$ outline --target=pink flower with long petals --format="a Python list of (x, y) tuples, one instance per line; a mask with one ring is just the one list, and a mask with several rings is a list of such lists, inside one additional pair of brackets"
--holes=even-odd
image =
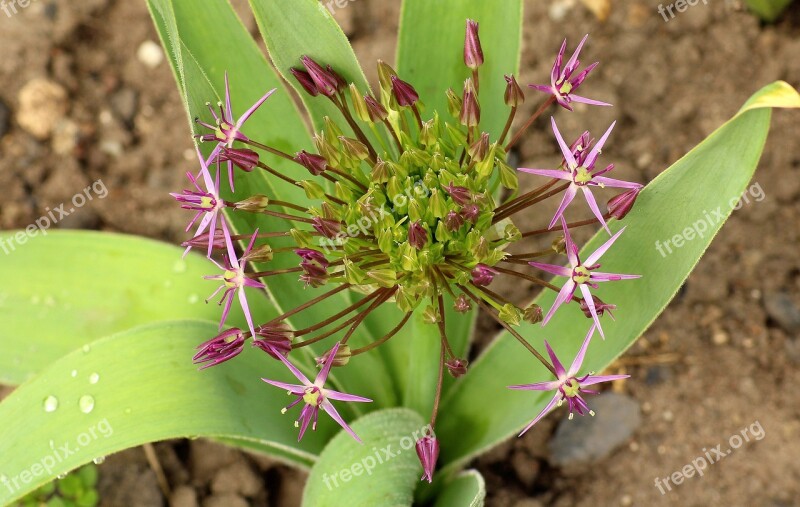
[[(192, 240), (200, 238), (205, 234), (208, 239), (207, 244), (208, 250), (207, 254), (209, 258), (215, 244), (214, 238), (216, 237), (218, 220), (223, 222), (225, 218), (219, 214), (225, 207), (225, 201), (221, 198), (219, 189), (220, 179), (219, 167), (217, 169), (216, 176), (213, 181), (208, 167), (201, 153), (197, 150), (198, 157), (201, 164), (200, 176), (205, 186), (205, 191), (198, 183), (198, 178), (191, 173), (187, 172), (188, 179), (197, 190), (185, 190), (181, 193), (169, 193), (180, 203), (182, 208), (192, 210), (197, 212), (186, 228), (188, 232), (201, 216), (203, 217)], [(185, 251), (184, 256), (196, 243), (189, 242)]]
[[(209, 158), (209, 164), (217, 159), (222, 148), (233, 148), (234, 141), (246, 142), (250, 139), (240, 131), (245, 123), (255, 112), (277, 89), (270, 90), (246, 111), (238, 120), (234, 119), (227, 71), (225, 77), (225, 104), (219, 103), (219, 115), (209, 102), (208, 107), (215, 121), (214, 125), (195, 119), (196, 123), (212, 131), (211, 133), (195, 135), (202, 141), (218, 142)], [(229, 176), (229, 182), (232, 192), (234, 189), (233, 161), (226, 159)]]
[(561, 220), (565, 236), (566, 251), (571, 267), (560, 266), (530, 261), (530, 265), (544, 271), (560, 276), (564, 276), (569, 278), (558, 294), (554, 303), (543, 320), (544, 327), (559, 307), (573, 298), (575, 291), (579, 288), (591, 315), (603, 339), (604, 334), (600, 324), (598, 312), (589, 288), (598, 288), (597, 282), (605, 282), (640, 278), (642, 275), (617, 274), (594, 271), (601, 266), (597, 262), (619, 237), (626, 228), (623, 228), (608, 240), (582, 262), (578, 254), (579, 250), (572, 240), (565, 221), (562, 216)]
[(547, 341), (545, 341), (545, 345), (556, 372), (557, 380), (538, 383), (507, 386), (513, 390), (556, 391), (555, 395), (542, 411), (519, 433), (520, 437), (533, 426), (547, 413), (555, 406), (561, 406), (566, 400), (569, 408), (569, 419), (573, 419), (575, 412), (582, 416), (587, 413), (593, 416), (594, 412), (590, 410), (581, 394), (597, 394), (597, 391), (586, 389), (586, 387), (600, 383), (629, 378), (631, 375), (615, 375), (597, 376), (591, 373), (581, 377), (577, 376), (582, 364), (589, 344), (595, 329), (594, 324), (589, 330), (580, 349), (568, 371), (564, 368)]
[[(288, 391), (289, 395), (297, 396), (297, 399), (282, 409), (282, 414), (302, 402), (304, 406), (295, 424), (300, 430), (297, 441), (301, 440), (310, 423), (313, 431), (316, 430), (318, 415), (320, 407), (326, 412), (346, 431), (358, 442), (363, 443), (360, 439), (344, 420), (333, 405), (330, 400), (349, 402), (372, 402), (371, 399), (327, 389), (324, 386), (334, 361), (326, 361), (322, 369), (313, 382), (312, 382), (287, 359), (278, 354), (277, 358), (284, 362), (289, 369), (303, 384), (289, 384), (267, 379), (261, 379), (265, 382)], [(328, 357), (335, 357), (341, 343), (337, 343), (330, 352)]]
[(552, 95), (561, 106), (572, 112), (571, 102), (576, 102), (600, 106), (611, 106), (611, 104), (576, 95), (573, 93), (582, 83), (591, 71), (597, 66), (599, 62), (593, 63), (573, 78), (574, 73), (580, 65), (578, 58), (581, 50), (588, 37), (588, 33), (582, 40), (571, 57), (562, 68), (562, 63), (566, 48), (567, 40), (563, 42), (551, 72), (551, 85), (528, 85), (532, 88)]
[[(226, 240), (227, 252), (224, 256), (224, 266), (211, 259), (217, 266), (225, 272), (221, 275), (204, 276), (209, 280), (222, 280), (222, 284), (206, 301), (214, 297), (219, 291), (225, 289), (219, 304), (225, 304), (220, 323), (220, 330), (224, 325), (231, 308), (234, 294), (238, 292), (238, 298), (248, 324), (250, 331), (254, 337), (256, 334), (245, 292), (245, 287), (264, 289), (264, 284), (247, 276), (244, 271), (245, 265), (237, 258), (232, 241), (226, 224), (223, 220), (222, 225)], [(251, 251), (258, 235), (258, 229), (256, 229), (242, 257), (246, 258)]]
[(582, 191), (591, 210), (606, 230), (610, 232), (605, 220), (589, 187), (612, 187), (634, 189), (642, 189), (642, 184), (613, 179), (603, 176), (614, 168), (613, 163), (603, 169), (595, 170), (595, 165), (602, 148), (614, 127), (616, 122), (612, 124), (588, 154), (579, 153), (577, 157), (565, 142), (554, 120), (551, 116), (552, 127), (566, 163), (565, 170), (519, 168), (520, 171), (553, 178), (569, 181), (570, 185), (566, 189), (564, 196), (548, 228), (552, 228), (561, 217), (566, 209), (576, 196), (578, 189)]

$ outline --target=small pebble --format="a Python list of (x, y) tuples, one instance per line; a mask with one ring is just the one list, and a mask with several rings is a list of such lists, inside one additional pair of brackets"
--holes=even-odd
[(137, 57), (141, 63), (150, 68), (153, 69), (159, 66), (164, 61), (164, 54), (160, 45), (153, 41), (147, 40), (140, 45), (137, 51)]

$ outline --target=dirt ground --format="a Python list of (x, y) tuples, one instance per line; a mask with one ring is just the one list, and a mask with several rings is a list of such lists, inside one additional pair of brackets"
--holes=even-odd
[[(549, 445), (561, 417), (549, 417), (521, 439), (515, 439), (474, 463), (486, 477), (491, 507), (675, 505), (685, 506), (748, 505), (773, 507), (800, 506), (800, 406), (794, 385), (800, 383), (800, 259), (795, 252), (800, 236), (800, 131), (797, 113), (776, 112), (768, 144), (755, 180), (765, 197), (734, 213), (675, 301), (615, 368), (633, 375), (621, 392), (640, 406), (642, 418), (633, 435), (599, 463), (554, 467)], [(182, 241), (185, 216), (167, 193), (183, 187), (185, 164), (193, 158), (186, 119), (168, 64), (152, 46), (158, 40), (142, 1), (100, 0), (38, 0), (11, 18), (0, 14), (0, 151), (0, 229), (22, 228), (41, 215), (45, 207), (63, 201), (101, 177), (111, 193), (58, 224), (66, 228), (90, 228), (138, 234), (172, 242)], [(587, 95), (614, 103), (614, 108), (561, 116), (562, 131), (601, 130), (615, 118), (620, 122), (606, 152), (622, 178), (648, 182), (730, 117), (754, 90), (777, 79), (800, 84), (800, 3), (774, 25), (762, 25), (732, 0), (701, 3), (665, 23), (654, 0), (614, 2), (609, 18), (602, 23), (577, 1), (526, 1), (526, 5), (521, 83), (545, 82), (556, 49), (565, 35), (573, 41), (590, 31), (587, 57), (603, 61), (587, 86)], [(100, 467), (103, 506), (298, 506), (304, 475), (272, 462), (199, 442), (160, 443), (155, 447), (169, 483), (171, 499), (164, 496), (140, 448), (111, 457)], [(372, 80), (376, 58), (393, 59), (399, 1), (359, 0), (336, 12)], [(662, 494), (654, 482), (679, 470), (709, 449), (757, 423), (763, 430), (763, 439), (749, 441), (703, 473)], [(559, 159), (550, 133), (540, 126), (521, 147), (521, 161), (543, 167)], [(530, 298), (532, 288), (510, 283), (503, 292), (520, 302)], [(67, 109), (34, 107), (32, 96), (54, 101), (68, 96)], [(479, 335), (491, 335), (492, 323), (481, 320)], [(535, 217), (526, 226), (540, 225)]]

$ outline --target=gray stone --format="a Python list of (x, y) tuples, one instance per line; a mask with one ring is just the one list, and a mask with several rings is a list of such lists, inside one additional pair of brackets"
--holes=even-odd
[(764, 298), (764, 306), (768, 315), (787, 331), (792, 333), (800, 331), (800, 310), (786, 293), (767, 293)]
[(121, 120), (127, 124), (131, 124), (137, 111), (138, 101), (137, 92), (129, 88), (123, 88), (114, 93), (110, 99), (110, 104), (113, 111)]
[(641, 410), (638, 402), (628, 396), (609, 392), (587, 397), (588, 406), (597, 414), (593, 417), (588, 415), (583, 417), (577, 416), (572, 420), (565, 419), (560, 423), (553, 439), (549, 444), (550, 452), (549, 460), (552, 464), (563, 468), (600, 461), (622, 445), (629, 439), (641, 424)]

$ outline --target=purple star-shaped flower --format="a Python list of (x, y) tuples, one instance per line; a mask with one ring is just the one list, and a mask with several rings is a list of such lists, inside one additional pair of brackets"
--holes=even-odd
[(642, 188), (642, 184), (613, 179), (603, 176), (614, 168), (613, 163), (603, 169), (595, 170), (595, 164), (604, 144), (614, 127), (616, 122), (612, 124), (588, 154), (579, 153), (577, 157), (565, 142), (558, 129), (555, 120), (551, 117), (552, 127), (566, 163), (565, 170), (519, 168), (520, 171), (563, 180), (568, 180), (570, 184), (554, 216), (549, 225), (551, 229), (561, 217), (568, 206), (574, 199), (579, 189), (583, 192), (585, 198), (591, 210), (606, 230), (610, 232), (596, 201), (589, 188), (593, 186), (638, 189)]
[(582, 83), (591, 71), (600, 63), (596, 61), (574, 77), (573, 74), (580, 65), (578, 58), (581, 50), (588, 37), (588, 33), (582, 40), (571, 57), (562, 68), (562, 63), (566, 48), (567, 40), (563, 42), (551, 72), (551, 85), (528, 85), (532, 88), (552, 95), (561, 106), (572, 112), (571, 102), (576, 102), (600, 106), (611, 106), (611, 104), (576, 95), (573, 93)]
[[(206, 301), (210, 300), (221, 290), (225, 289), (219, 304), (225, 304), (220, 324), (220, 329), (223, 327), (232, 305), (234, 293), (238, 292), (238, 298), (248, 324), (250, 331), (254, 337), (256, 334), (245, 292), (245, 287), (264, 289), (264, 284), (247, 276), (244, 271), (245, 265), (237, 258), (229, 231), (224, 220), (222, 226), (226, 241), (227, 252), (224, 256), (224, 266), (211, 259), (224, 273), (220, 275), (205, 276), (204, 278), (210, 280), (222, 280), (222, 284)], [(252, 249), (258, 234), (257, 228), (242, 256), (245, 259)]]
[(560, 266), (530, 261), (530, 265), (544, 271), (560, 276), (564, 276), (569, 278), (558, 294), (554, 303), (543, 320), (543, 326), (548, 322), (559, 307), (573, 298), (575, 291), (579, 288), (590, 313), (603, 339), (604, 334), (600, 324), (598, 312), (589, 288), (598, 288), (597, 282), (604, 282), (640, 278), (641, 275), (617, 274), (594, 271), (602, 265), (596, 263), (601, 257), (615, 242), (625, 229), (623, 228), (608, 240), (582, 262), (578, 254), (579, 250), (572, 240), (565, 221), (562, 216), (561, 220), (565, 236), (566, 251), (571, 267)]
[(586, 389), (587, 386), (631, 377), (627, 375), (615, 375), (597, 376), (591, 373), (579, 378), (577, 374), (581, 367), (595, 328), (594, 324), (590, 329), (580, 349), (568, 371), (564, 368), (547, 341), (545, 341), (545, 345), (556, 372), (557, 380), (538, 383), (507, 386), (511, 389), (518, 390), (551, 391), (556, 390), (555, 395), (542, 411), (519, 433), (520, 437), (533, 426), (548, 412), (555, 406), (560, 406), (566, 401), (570, 410), (569, 418), (572, 419), (575, 412), (582, 416), (587, 413), (594, 416), (594, 411), (589, 409), (581, 394), (597, 394), (597, 391)]
[[(181, 193), (169, 194), (182, 204), (181, 208), (197, 211), (194, 217), (186, 227), (186, 231), (190, 230), (200, 217), (203, 216), (193, 239), (198, 239), (206, 232), (208, 239), (208, 250), (207, 254), (210, 258), (215, 241), (217, 221), (224, 221), (224, 217), (219, 214), (225, 207), (225, 202), (220, 196), (220, 173), (217, 167), (216, 176), (212, 181), (210, 171), (198, 148), (197, 152), (201, 165), (200, 175), (205, 186), (205, 191), (198, 183), (198, 177), (187, 171), (187, 177), (197, 190), (185, 190)], [(191, 242), (187, 246), (184, 255), (194, 246)]]
[[(215, 121), (214, 125), (195, 119), (198, 124), (212, 131), (211, 133), (195, 135), (202, 141), (218, 142), (209, 158), (209, 164), (217, 158), (222, 148), (233, 148), (234, 141), (246, 142), (250, 139), (241, 132), (245, 123), (255, 112), (277, 89), (272, 89), (263, 96), (244, 113), (238, 120), (234, 120), (233, 114), (228, 76), (226, 71), (225, 76), (225, 104), (219, 103), (219, 115), (209, 103), (209, 109)], [(232, 192), (234, 189), (233, 162), (230, 159), (226, 160), (229, 176), (229, 182)]]
[[(304, 406), (295, 424), (300, 430), (297, 441), (301, 440), (309, 425), (312, 424), (312, 431), (316, 429), (319, 410), (321, 408), (326, 412), (346, 431), (358, 442), (363, 443), (360, 439), (344, 420), (329, 400), (333, 400), (349, 402), (373, 402), (369, 399), (324, 388), (331, 368), (334, 361), (326, 361), (322, 369), (313, 382), (312, 382), (289, 361), (281, 355), (277, 355), (278, 359), (282, 361), (302, 384), (290, 384), (267, 379), (261, 379), (265, 382), (288, 391), (289, 395), (297, 396), (297, 399), (282, 409), (282, 413), (302, 402)], [(335, 357), (341, 343), (337, 343), (330, 352), (328, 357)]]

